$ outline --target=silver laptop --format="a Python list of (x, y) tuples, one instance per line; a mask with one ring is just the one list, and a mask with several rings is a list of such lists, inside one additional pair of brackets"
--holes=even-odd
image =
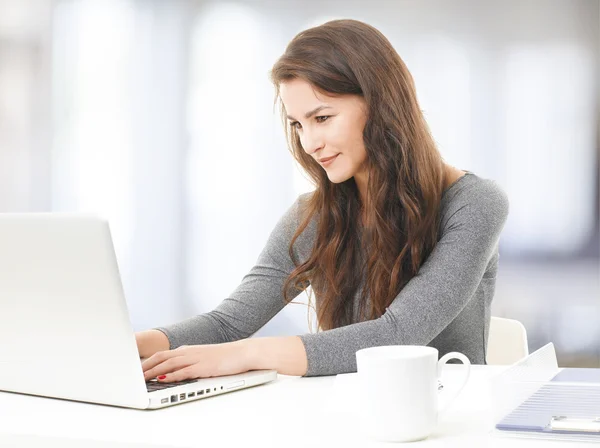
[(156, 409), (239, 390), (274, 380), (278, 374), (271, 370), (252, 371), (242, 374), (202, 379), (173, 385), (145, 381), (124, 295), (108, 223), (102, 219), (91, 215), (56, 213), (27, 213), (23, 214), (0, 214), (0, 390), (5, 391), (139, 409)]

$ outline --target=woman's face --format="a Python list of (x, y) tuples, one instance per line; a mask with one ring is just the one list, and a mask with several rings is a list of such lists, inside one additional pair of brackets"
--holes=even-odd
[(315, 159), (326, 172), (330, 182), (339, 183), (354, 177), (358, 184), (366, 185), (365, 163), (367, 156), (363, 140), (363, 132), (366, 121), (366, 104), (363, 98), (357, 95), (329, 96), (316, 90), (310, 83), (300, 79), (296, 79), (280, 84), (280, 95), (291, 126), (296, 128), (302, 147), (306, 153)]

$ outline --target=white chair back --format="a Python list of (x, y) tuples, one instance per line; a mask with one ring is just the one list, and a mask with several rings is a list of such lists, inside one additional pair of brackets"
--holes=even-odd
[(486, 361), (488, 365), (509, 365), (515, 363), (529, 354), (526, 330), (522, 323), (516, 320), (497, 317), (491, 317), (488, 341)]

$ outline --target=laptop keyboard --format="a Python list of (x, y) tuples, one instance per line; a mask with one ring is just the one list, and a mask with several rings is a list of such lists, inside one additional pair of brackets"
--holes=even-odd
[(193, 383), (198, 381), (198, 379), (186, 380), (177, 382), (163, 383), (159, 382), (155, 379), (146, 382), (147, 390), (148, 392), (152, 392), (182, 385), (187, 384)]

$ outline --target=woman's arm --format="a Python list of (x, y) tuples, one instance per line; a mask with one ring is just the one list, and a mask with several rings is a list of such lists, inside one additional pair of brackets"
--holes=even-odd
[(168, 350), (170, 345), (167, 337), (163, 332), (156, 330), (147, 330), (135, 333), (136, 342), (139, 354), (141, 358), (147, 358), (160, 351)]
[[(299, 207), (304, 196), (300, 196), (281, 218), (271, 233), (265, 246), (256, 263), (231, 295), (225, 299), (211, 312), (192, 317), (178, 323), (135, 334), (140, 354), (148, 357), (161, 350), (175, 349), (184, 345), (199, 345), (228, 343), (250, 337), (277, 314), (286, 304), (283, 299), (283, 284), (295, 266), (289, 255), (289, 244), (299, 224)], [(311, 248), (310, 227), (297, 240), (294, 247), (297, 256), (301, 257)], [(291, 299), (300, 292), (293, 290), (288, 292)], [(168, 344), (164, 348), (164, 339)], [(155, 333), (162, 333), (163, 338)]]
[(285, 337), (275, 337), (253, 338), (238, 342), (243, 344), (249, 355), (249, 361), (248, 370), (269, 369), (275, 370), (280, 374), (296, 376), (303, 376), (306, 374), (308, 365), (307, 357), (303, 342), (298, 336), (289, 336)]
[(230, 375), (253, 370), (272, 369), (281, 374), (299, 376), (305, 375), (307, 370), (307, 358), (302, 341), (296, 336), (278, 337), (254, 338), (219, 344), (183, 346), (173, 350), (158, 352), (143, 362), (142, 366), (146, 380), (157, 377), (160, 382), (174, 382), (188, 379)]
[[(368, 347), (386, 345), (428, 345), (450, 326), (460, 315), (461, 322), (451, 334), (445, 334), (442, 343), (448, 348), (473, 347), (472, 353), (481, 351), (472, 362), (483, 362), (484, 340), (484, 320), (489, 317), (489, 302), (494, 288), (483, 276), (488, 264), (495, 253), (508, 213), (508, 200), (504, 192), (492, 181), (475, 177), (458, 192), (442, 215), (441, 237), (436, 246), (418, 272), (404, 287), (380, 318), (313, 334), (305, 334), (300, 336), (305, 346), (308, 361), (307, 376), (336, 374), (356, 371), (355, 351)], [(486, 282), (486, 297), (474, 297), (482, 281)]]

